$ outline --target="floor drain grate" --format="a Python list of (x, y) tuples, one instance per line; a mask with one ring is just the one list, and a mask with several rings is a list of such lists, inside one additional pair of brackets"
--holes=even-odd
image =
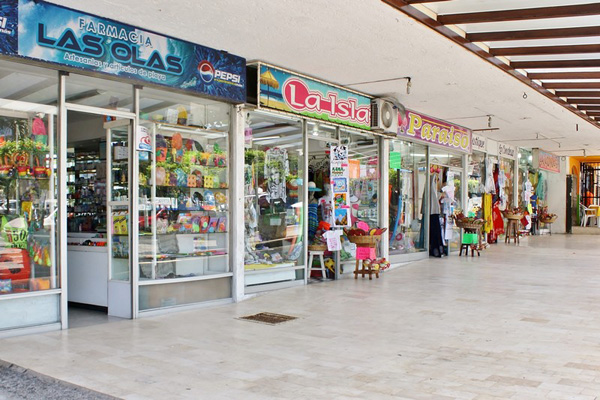
[(245, 316), (239, 318), (242, 319), (256, 322), (260, 322), (273, 325), (281, 323), (292, 320), (297, 319), (296, 317), (280, 314), (266, 312), (262, 312), (253, 315)]

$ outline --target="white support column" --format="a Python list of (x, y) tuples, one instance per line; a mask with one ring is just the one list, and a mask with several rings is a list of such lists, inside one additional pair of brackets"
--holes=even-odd
[(379, 227), (385, 227), (389, 229), (382, 236), (380, 244), (381, 256), (389, 260), (389, 232), (392, 228), (389, 224), (389, 203), (388, 199), (389, 183), (389, 158), (390, 140), (385, 138), (379, 137), (379, 157), (380, 179), (378, 191), (379, 215)]
[[(140, 87), (133, 85), (133, 95), (134, 101), (133, 106), (135, 115), (129, 145), (130, 158), (129, 175), (129, 196), (130, 202), (129, 206), (130, 214), (131, 233), (130, 238), (130, 249), (134, 250), (130, 252), (130, 278), (132, 301), (131, 300), (132, 310), (132, 319), (138, 318), (139, 308), (139, 224), (134, 221), (138, 221), (139, 213), (139, 157), (137, 149), (136, 135), (139, 124), (140, 102)], [(107, 143), (108, 149), (110, 151), (110, 143)]]
[[(518, 207), (522, 206), (518, 203), (519, 193), (519, 191), (521, 186), (519, 183), (520, 179), (523, 179), (520, 177), (519, 168), (519, 161), (518, 156), (517, 158), (514, 162), (513, 169), (513, 207)], [(518, 155), (518, 150), (517, 153)]]
[(431, 167), (430, 146), (426, 146), (426, 171), (425, 194), (425, 199), (422, 200), (425, 205), (423, 212), (422, 223), (424, 224), (425, 234), (425, 238), (424, 247), (428, 253), (430, 249), (429, 243), (430, 233), (431, 203), (430, 205), (431, 197), (431, 173), (430, 169)]
[[(304, 284), (308, 283), (309, 264), (308, 263), (308, 188), (309, 178), (308, 168), (309, 158), (309, 145), (307, 127), (307, 122), (303, 118), (301, 122), (302, 126), (302, 145), (303, 151), (302, 155), (303, 159), (302, 186), (302, 232), (302, 241), (303, 258), (305, 266), (304, 271)], [(340, 266), (339, 259), (339, 251), (336, 257), (336, 279), (339, 275), (339, 270)], [(337, 138), (339, 141), (339, 128), (337, 131)]]
[(58, 117), (57, 124), (58, 128), (57, 145), (58, 200), (58, 216), (57, 220), (58, 232), (58, 265), (60, 272), (60, 285), (61, 289), (60, 306), (61, 325), (62, 329), (68, 329), (68, 293), (67, 270), (67, 164), (67, 112), (65, 104), (66, 80), (67, 73), (59, 72), (58, 93)]
[(230, 155), (229, 154), (230, 170), (229, 175), (230, 185), (230, 218), (229, 222), (230, 236), (230, 243), (229, 247), (230, 261), (233, 275), (232, 280), (232, 293), (233, 301), (238, 302), (244, 299), (245, 293), (244, 260), (245, 249), (244, 244), (245, 239), (244, 224), (244, 139), (245, 118), (243, 106), (231, 106), (231, 127), (229, 139)]
[(461, 197), (462, 211), (466, 216), (467, 209), (468, 203), (467, 205), (468, 199), (468, 175), (469, 155), (465, 154), (463, 157), (463, 161), (461, 189)]

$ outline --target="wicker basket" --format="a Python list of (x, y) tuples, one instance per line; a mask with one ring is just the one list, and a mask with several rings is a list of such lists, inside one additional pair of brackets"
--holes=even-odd
[(511, 212), (505, 212), (507, 211), (503, 212), (504, 217), (509, 220), (519, 220), (523, 218), (523, 214), (515, 214)]
[(355, 244), (360, 245), (375, 245), (381, 239), (381, 235), (367, 235), (363, 236), (348, 236), (349, 241)]
[(313, 244), (308, 246), (308, 250), (311, 251), (327, 251), (327, 246), (324, 244)]
[(540, 219), (540, 223), (541, 222), (545, 224), (549, 224), (553, 223), (557, 220), (557, 216), (554, 216), (552, 217)]
[(455, 223), (457, 227), (464, 229), (476, 230), (481, 228), (484, 224), (484, 220), (469, 221), (469, 222), (464, 221), (457, 219), (455, 219)]

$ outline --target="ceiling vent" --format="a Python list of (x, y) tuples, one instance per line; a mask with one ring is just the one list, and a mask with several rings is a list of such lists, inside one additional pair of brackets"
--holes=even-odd
[(398, 129), (398, 107), (392, 102), (385, 99), (378, 98), (372, 100), (371, 107), (371, 129), (376, 132), (380, 132), (396, 136)]

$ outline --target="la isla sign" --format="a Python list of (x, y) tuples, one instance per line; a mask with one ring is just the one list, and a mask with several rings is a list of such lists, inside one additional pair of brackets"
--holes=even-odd
[(320, 114), (325, 114), (334, 119), (342, 119), (363, 125), (369, 125), (370, 121), (370, 106), (359, 106), (356, 98), (350, 97), (346, 99), (340, 99), (338, 93), (334, 91), (328, 91), (325, 96), (321, 91), (315, 90), (310, 90), (308, 86), (304, 81), (297, 78), (288, 78), (283, 85), (283, 98), (286, 104), (293, 110), (300, 113), (305, 112), (314, 112)]
[(260, 106), (298, 114), (321, 120), (350, 126), (370, 131), (371, 97), (337, 86), (261, 63), (259, 68), (260, 92)]

